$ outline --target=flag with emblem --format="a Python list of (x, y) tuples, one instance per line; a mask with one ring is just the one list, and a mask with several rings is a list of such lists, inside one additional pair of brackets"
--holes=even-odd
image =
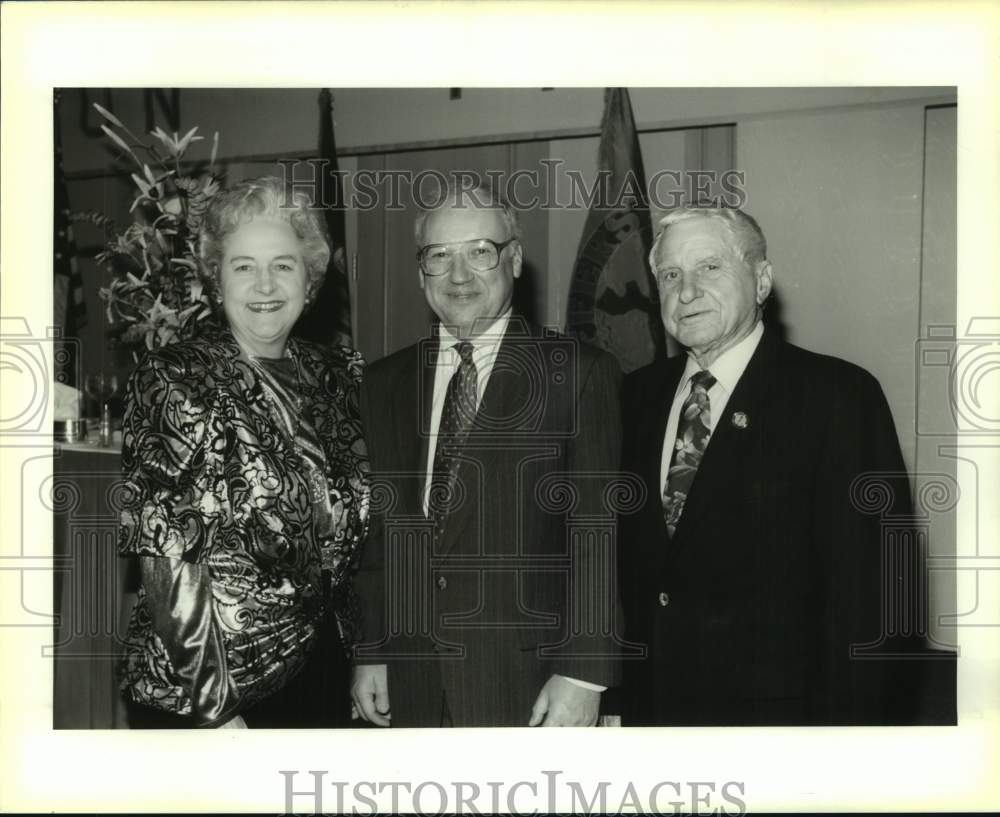
[(296, 331), (307, 339), (326, 344), (335, 343), (352, 345), (352, 321), (346, 245), (346, 224), (343, 186), (339, 175), (333, 116), (334, 112), (333, 97), (329, 89), (321, 89), (318, 99), (320, 113), (319, 134), (319, 146), (321, 165), (317, 171), (319, 186), (318, 205), (322, 205), (331, 244), (331, 255), (325, 279), (310, 308), (302, 317)]
[(572, 274), (567, 311), (567, 333), (613, 353), (625, 373), (639, 368), (666, 354), (666, 344), (654, 283), (648, 264), (652, 233), (644, 169), (628, 89), (610, 88), (605, 91), (598, 159), (598, 174)]

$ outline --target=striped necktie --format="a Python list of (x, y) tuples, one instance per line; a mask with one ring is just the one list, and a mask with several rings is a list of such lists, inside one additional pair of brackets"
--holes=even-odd
[(477, 370), (472, 356), (474, 348), (470, 342), (463, 341), (453, 346), (460, 358), (460, 363), (449, 383), (444, 403), (437, 437), (428, 510), (430, 516), (439, 518), (447, 512), (452, 503), (460, 460), (458, 455), (469, 433), (477, 411)]

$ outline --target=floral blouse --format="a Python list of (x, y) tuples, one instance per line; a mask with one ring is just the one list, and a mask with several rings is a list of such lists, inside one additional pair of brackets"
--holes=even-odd
[[(190, 717), (199, 725), (219, 724), (285, 685), (302, 667), (316, 636), (326, 600), (331, 598), (346, 648), (353, 644), (357, 611), (350, 580), (368, 524), (368, 461), (358, 411), (358, 394), (363, 364), (357, 352), (342, 348), (329, 349), (292, 338), (287, 346), (294, 366), (290, 389), (278, 401), (267, 371), (246, 358), (227, 329), (198, 339), (150, 352), (128, 383), (122, 454), (124, 479), (119, 549), (122, 556), (143, 556), (143, 581), (126, 639), (122, 687), (135, 702)], [(327, 501), (316, 501), (317, 484)]]

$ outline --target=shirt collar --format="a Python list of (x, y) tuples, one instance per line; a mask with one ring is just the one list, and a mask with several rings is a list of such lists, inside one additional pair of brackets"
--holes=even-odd
[[(734, 346), (724, 352), (714, 361), (709, 370), (716, 380), (727, 392), (731, 394), (748, 365), (763, 335), (763, 323), (759, 319), (750, 334)], [(702, 369), (690, 351), (681, 382), (681, 387), (686, 387), (690, 377)]]
[[(512, 308), (509, 308), (500, 316), (481, 334), (469, 340), (476, 354), (496, 347), (505, 335), (512, 315)], [(454, 351), (454, 345), (463, 342), (445, 324), (438, 322), (437, 330), (441, 351)]]

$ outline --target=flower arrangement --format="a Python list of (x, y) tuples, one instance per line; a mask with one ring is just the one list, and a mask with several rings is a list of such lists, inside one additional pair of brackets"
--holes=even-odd
[(203, 216), (212, 198), (221, 190), (220, 180), (214, 172), (219, 136), (216, 131), (207, 170), (196, 164), (183, 171), (181, 161), (191, 146), (202, 139), (196, 126), (180, 137), (166, 133), (159, 127), (149, 133), (156, 142), (143, 142), (111, 113), (96, 103), (94, 107), (107, 123), (100, 126), (110, 141), (137, 166), (130, 175), (137, 192), (130, 209), (135, 221), (120, 231), (111, 219), (100, 213), (75, 214), (76, 220), (86, 220), (105, 229), (113, 237), (95, 259), (111, 272), (111, 285), (100, 289), (99, 294), (105, 305), (113, 344), (128, 348), (136, 360), (146, 351), (196, 336), (212, 313), (200, 279), (197, 254), (197, 239)]

